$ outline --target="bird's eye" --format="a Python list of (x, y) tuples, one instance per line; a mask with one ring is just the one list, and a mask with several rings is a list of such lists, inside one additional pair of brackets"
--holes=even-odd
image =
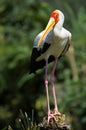
[(56, 17), (59, 17), (59, 14), (57, 13)]

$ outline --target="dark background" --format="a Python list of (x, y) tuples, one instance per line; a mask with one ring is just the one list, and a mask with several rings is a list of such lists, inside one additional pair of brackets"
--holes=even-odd
[[(0, 0), (0, 130), (6, 126), (11, 125), (17, 129), (18, 129), (15, 122), (19, 114), (19, 110), (26, 111), (29, 116), (31, 117), (32, 110), (34, 110), (34, 121), (39, 122), (47, 113), (47, 108), (45, 91), (44, 82), (44, 69), (40, 70), (36, 75), (33, 74), (29, 75), (29, 69), (30, 57), (32, 49), (34, 39), (37, 34), (44, 29), (49, 19), (49, 16), (52, 11), (56, 9), (62, 10), (65, 16), (65, 21), (64, 25), (72, 34), (72, 46), (66, 56), (62, 57), (57, 64), (57, 68), (55, 76), (55, 82), (59, 111), (67, 115), (68, 119), (72, 126), (72, 130), (82, 130), (86, 128), (86, 1), (84, 0), (39, 0)], [(51, 95), (50, 102), (51, 100), (51, 108), (53, 108), (53, 100)], [(49, 75), (52, 68), (52, 63), (49, 66)], [(51, 88), (50, 91), (51, 94)]]

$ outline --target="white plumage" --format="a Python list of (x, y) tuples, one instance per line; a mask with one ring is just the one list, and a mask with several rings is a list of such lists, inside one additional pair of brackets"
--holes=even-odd
[[(52, 12), (50, 16), (50, 19), (46, 27), (42, 32), (37, 35), (34, 41), (34, 43), (31, 57), (30, 72), (31, 73), (35, 73), (35, 71), (45, 66), (45, 83), (47, 99), (48, 107), (48, 123), (50, 119), (53, 118), (55, 119), (55, 115), (61, 113), (58, 110), (56, 98), (54, 83), (54, 74), (56, 67), (57, 60), (58, 58), (66, 53), (70, 45), (71, 39), (71, 34), (68, 30), (63, 27), (64, 19), (64, 15), (60, 10), (56, 10)], [(52, 62), (53, 61), (54, 61), (54, 65), (51, 74), (50, 82), (51, 81), (52, 90), (54, 101), (54, 109), (53, 114), (51, 113), (50, 108), (49, 100), (48, 87), (48, 79), (47, 75), (48, 71), (48, 63)]]
[(70, 45), (71, 37), (71, 33), (63, 27), (64, 20), (64, 16), (62, 12), (58, 10), (59, 14), (59, 23), (58, 21), (55, 25), (44, 38), (42, 41), (40, 46), (38, 46), (38, 42), (41, 36), (43, 35), (44, 31), (43, 31), (37, 35), (34, 41), (34, 45), (33, 48), (37, 48), (37, 50), (38, 50), (42, 49), (45, 43), (51, 44), (50, 45), (50, 46), (46, 51), (45, 53), (44, 53), (35, 60), (38, 61), (39, 61), (46, 58), (46, 57), (50, 57), (48, 56), (52, 55), (56, 57), (59, 57), (64, 49), (67, 43), (68, 44)]

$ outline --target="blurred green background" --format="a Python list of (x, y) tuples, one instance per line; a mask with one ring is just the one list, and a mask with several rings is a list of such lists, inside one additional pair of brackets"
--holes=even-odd
[[(27, 112), (30, 117), (33, 109), (34, 111), (34, 120), (38, 122), (42, 120), (43, 116), (47, 114), (46, 94), (44, 84), (44, 69), (40, 70), (36, 75), (33, 74), (29, 75), (29, 69), (30, 57), (32, 49), (34, 39), (37, 34), (44, 29), (48, 21), (51, 12), (56, 9), (62, 10), (65, 16), (65, 21), (64, 25), (72, 34), (72, 46), (66, 56), (62, 57), (57, 64), (57, 68), (55, 78), (55, 82), (59, 111), (66, 114), (68, 120), (71, 124), (72, 130), (84, 130), (86, 127), (86, 1), (84, 0), (22, 0), (24, 1), (18, 0), (0, 0), (0, 129), (1, 129), (8, 125), (12, 125), (15, 130), (19, 129), (17, 125), (16, 126), (16, 121), (18, 117), (20, 109)], [(53, 110), (53, 100), (51, 95), (50, 101), (51, 103), (51, 107)], [(49, 74), (50, 72), (53, 64), (49, 64)], [(51, 85), (49, 88), (51, 94)]]

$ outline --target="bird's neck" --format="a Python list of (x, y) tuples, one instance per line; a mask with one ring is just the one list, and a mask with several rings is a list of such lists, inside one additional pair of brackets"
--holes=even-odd
[(62, 30), (64, 21), (62, 20), (61, 20), (55, 25), (54, 29), (54, 33), (55, 35), (59, 35)]
[(59, 23), (55, 25), (53, 32), (54, 32), (54, 36), (59, 36), (62, 30), (62, 28), (63, 26)]

